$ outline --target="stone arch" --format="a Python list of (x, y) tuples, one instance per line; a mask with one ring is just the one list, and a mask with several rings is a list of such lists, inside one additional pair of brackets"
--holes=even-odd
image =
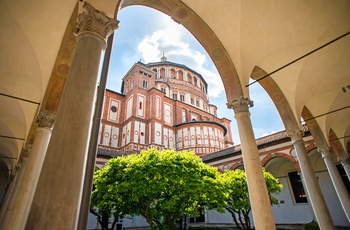
[(308, 145), (307, 144), (306, 149), (307, 153), (309, 153), (313, 150), (318, 148), (317, 147), (315, 143), (312, 143)]
[(244, 164), (241, 162), (237, 162), (235, 163), (231, 166), (229, 170), (234, 170), (238, 168)]
[[(264, 89), (270, 97), (276, 107), (284, 125), (287, 132), (287, 133), (292, 131), (301, 130), (302, 130), (301, 126), (297, 121), (294, 114), (292, 109), (285, 96), (277, 84), (271, 77), (272, 76), (268, 76), (258, 82)], [(255, 66), (252, 72), (251, 77), (252, 79), (257, 80), (267, 75), (268, 73), (258, 66)]]
[(114, 14), (117, 16), (118, 11), (128, 6), (138, 5), (145, 6), (158, 10), (170, 16), (175, 21), (182, 24), (199, 42), (207, 52), (216, 67), (223, 82), (228, 103), (243, 96), (243, 92), (240, 80), (238, 74), (234, 65), (226, 50), (218, 38), (211, 29), (192, 9), (182, 2), (177, 0), (160, 1), (142, 0), (122, 0), (117, 2), (117, 7)]
[(296, 160), (290, 155), (284, 153), (278, 152), (274, 153), (269, 154), (263, 158), (261, 162), (263, 167), (265, 167), (270, 160), (274, 158), (279, 157), (284, 158), (291, 162), (295, 167), (298, 172), (300, 172), (301, 171), (300, 166), (297, 160)]

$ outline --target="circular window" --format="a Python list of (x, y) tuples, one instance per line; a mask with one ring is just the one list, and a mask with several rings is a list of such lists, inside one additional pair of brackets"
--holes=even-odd
[(113, 139), (117, 139), (118, 136), (115, 134), (113, 135)]
[(108, 138), (109, 137), (109, 133), (105, 132), (104, 134), (105, 138)]
[(165, 116), (170, 117), (171, 114), (169, 110), (165, 110), (164, 112)]
[(138, 135), (138, 131), (135, 131), (134, 134), (137, 135)]
[(144, 136), (144, 132), (139, 133), (142, 135), (140, 136)]
[(160, 136), (160, 132), (158, 130), (156, 133), (157, 136)]
[(113, 113), (114, 111), (114, 114), (117, 110), (117, 107), (115, 106), (111, 106), (111, 108), (110, 108)]

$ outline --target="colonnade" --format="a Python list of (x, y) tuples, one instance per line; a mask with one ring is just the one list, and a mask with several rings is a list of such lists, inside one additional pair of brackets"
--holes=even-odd
[[(39, 125), (29, 158), (24, 169), (25, 173), (19, 182), (17, 191), (12, 194), (1, 222), (2, 229), (77, 229), (80, 210), (85, 169), (92, 122), (98, 76), (99, 65), (102, 52), (106, 47), (106, 38), (118, 27), (118, 23), (115, 19), (109, 18), (102, 12), (98, 11), (85, 2), (83, 7), (84, 11), (80, 14), (75, 29), (77, 37), (77, 46), (76, 51), (60, 102), (56, 117), (45, 114), (39, 114)], [(250, 118), (249, 108), (254, 104), (248, 99), (242, 97), (228, 103), (228, 107), (234, 110), (240, 136), (242, 151), (254, 221), (256, 229), (276, 229), (262, 168)], [(314, 212), (321, 229), (335, 229), (307, 154), (301, 131), (297, 130), (289, 133), (296, 151), (310, 201)], [(333, 164), (329, 159), (330, 150), (320, 149), (330, 174), (335, 184), (340, 183)], [(349, 162), (343, 161), (348, 174), (349, 176)], [(55, 123), (53, 130), (52, 129), (54, 119)], [(349, 207), (348, 203), (343, 203)]]

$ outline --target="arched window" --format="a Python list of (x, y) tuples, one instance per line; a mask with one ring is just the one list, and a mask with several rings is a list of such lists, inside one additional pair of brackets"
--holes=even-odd
[(192, 76), (189, 74), (187, 74), (187, 78), (189, 83), (193, 84), (192, 80)]
[(171, 76), (172, 79), (176, 79), (176, 74), (175, 69), (172, 68), (170, 72)]
[(178, 78), (179, 80), (183, 80), (183, 73), (180, 69), (178, 72)]
[(165, 70), (166, 69), (162, 68), (160, 70), (160, 78), (165, 78)]

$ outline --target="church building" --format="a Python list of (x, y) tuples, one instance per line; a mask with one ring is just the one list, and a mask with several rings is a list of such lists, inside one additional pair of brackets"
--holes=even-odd
[(201, 156), (233, 146), (232, 136), (229, 119), (217, 117), (217, 107), (209, 103), (208, 86), (203, 76), (184, 65), (170, 62), (163, 56), (159, 62), (145, 64), (141, 62), (135, 63), (122, 79), (121, 93), (117, 93), (110, 90), (106, 91), (102, 121), (98, 142), (99, 146), (98, 153), (103, 154), (133, 153), (150, 148), (194, 151), (196, 155)]

